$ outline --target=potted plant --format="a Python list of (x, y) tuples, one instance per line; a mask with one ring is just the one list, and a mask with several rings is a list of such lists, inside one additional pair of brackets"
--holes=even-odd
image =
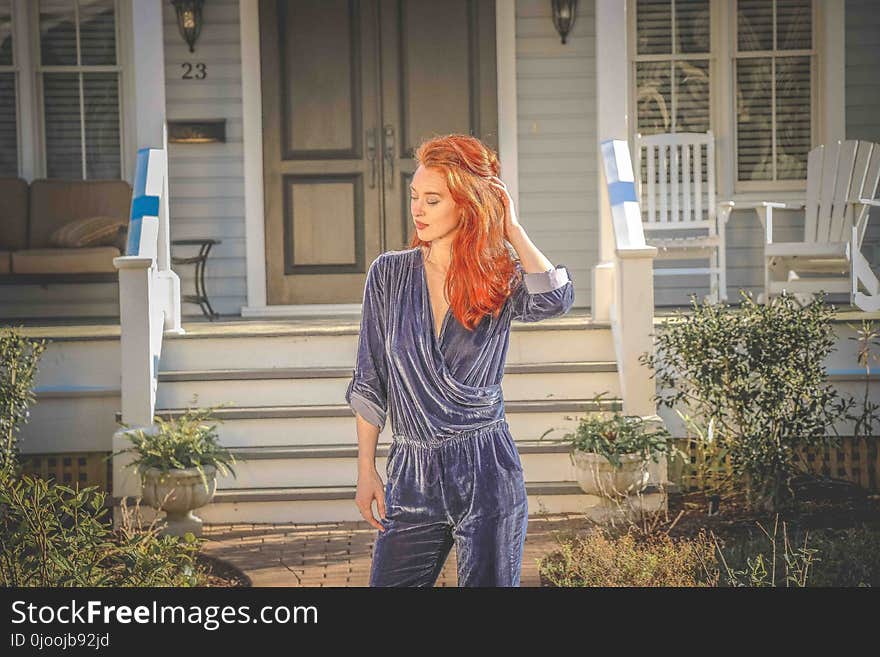
[(668, 439), (671, 435), (662, 425), (662, 419), (657, 416), (648, 418), (616, 412), (611, 415), (589, 416), (582, 418), (575, 432), (566, 434), (563, 438), (571, 442), (572, 449), (570, 455), (579, 485), (585, 493), (612, 498), (641, 492), (647, 485), (649, 479), (648, 464), (649, 460), (659, 463), (659, 454), (667, 455), (678, 450)]
[(113, 454), (132, 453), (136, 456), (126, 467), (136, 467), (141, 479), (143, 501), (155, 509), (165, 511), (167, 524), (162, 533), (183, 537), (189, 531), (196, 536), (201, 536), (202, 520), (192, 512), (212, 501), (216, 488), (216, 475), (219, 470), (225, 477), (228, 472), (236, 476), (231, 464), (236, 462), (234, 455), (218, 444), (218, 436), (215, 424), (206, 424), (211, 420), (214, 409), (189, 409), (176, 419), (163, 420), (159, 415), (155, 416), (155, 425), (146, 429), (135, 429), (125, 433), (134, 445)]

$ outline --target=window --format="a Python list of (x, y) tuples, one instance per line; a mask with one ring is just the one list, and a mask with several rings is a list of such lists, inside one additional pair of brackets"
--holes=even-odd
[(40, 0), (38, 9), (39, 43), (38, 86), (42, 111), (43, 146), (46, 176), (50, 178), (121, 178), (120, 68), (117, 52), (117, 14), (115, 0)]
[(814, 57), (812, 30), (812, 0), (737, 0), (737, 35), (735, 56), (737, 181), (778, 180), (799, 180), (806, 178), (806, 159), (812, 144), (812, 77)]
[(706, 132), (710, 127), (710, 68), (711, 44), (709, 12), (709, 0), (638, 0), (636, 12), (636, 60), (635, 67), (637, 132), (648, 134), (675, 132)]
[(630, 0), (630, 44), (633, 130), (641, 134), (714, 131), (719, 172), (723, 177), (719, 191), (729, 194), (767, 189), (784, 190), (804, 189), (808, 151), (821, 140), (817, 127), (817, 74), (819, 63), (814, 0)]
[(16, 63), (13, 48), (12, 0), (0, 0), (0, 177), (15, 177), (19, 175), (19, 157), (17, 119), (17, 104)]

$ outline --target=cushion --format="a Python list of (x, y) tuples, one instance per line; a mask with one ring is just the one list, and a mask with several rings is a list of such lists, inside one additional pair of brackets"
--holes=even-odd
[(7, 251), (0, 251), (0, 274), (7, 274), (11, 273), (11, 253)]
[(33, 249), (50, 248), (49, 237), (57, 228), (74, 220), (99, 216), (108, 216), (126, 220), (130, 215), (131, 197), (131, 187), (125, 180), (79, 180), (39, 179), (32, 182), (29, 189), (29, 234), (27, 248)]
[(120, 255), (120, 250), (114, 246), (102, 246), (98, 247), (47, 249), (31, 249), (19, 251), (12, 253), (12, 272), (18, 274), (65, 273), (76, 273), (117, 272), (112, 259)]
[(127, 226), (127, 221), (117, 218), (101, 215), (74, 220), (66, 223), (53, 231), (49, 236), (49, 246), (62, 248), (66, 247), (73, 248), (96, 246), (115, 246), (119, 240), (119, 235)]
[(28, 213), (29, 200), (28, 195), (28, 185), (26, 181), (20, 178), (0, 178), (0, 249), (7, 250), (27, 249)]

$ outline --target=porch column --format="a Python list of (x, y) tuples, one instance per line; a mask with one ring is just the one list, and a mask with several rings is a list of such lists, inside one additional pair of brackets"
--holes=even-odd
[[(595, 0), (596, 95), (597, 101), (597, 139), (599, 143), (611, 139), (628, 140), (628, 125), (627, 120), (629, 85), (628, 77), (627, 28), (626, 3), (621, 0)], [(600, 191), (599, 198), (599, 260), (593, 271), (591, 308), (593, 320), (605, 322), (610, 321), (614, 284), (614, 269), (615, 247), (610, 207), (602, 174), (603, 168), (601, 148), (597, 148), (597, 187)]]
[(160, 199), (158, 240), (156, 258), (157, 299), (165, 311), (165, 330), (181, 333), (180, 285), (178, 276), (171, 270), (169, 208), (170, 199), (168, 182), (165, 78), (163, 20), (163, 2), (144, 2), (132, 0), (130, 6), (131, 25), (128, 32), (131, 36), (131, 74), (133, 79), (134, 143), (127, 146), (129, 150), (137, 151), (142, 148), (161, 149), (166, 160), (163, 167), (166, 172), (163, 191)]

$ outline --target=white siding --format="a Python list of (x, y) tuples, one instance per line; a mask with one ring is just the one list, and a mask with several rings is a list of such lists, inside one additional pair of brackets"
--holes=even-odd
[(519, 218), (534, 243), (555, 264), (565, 264), (575, 285), (575, 306), (589, 308), (591, 297), (591, 272), (598, 259), (597, 159), (595, 74), (594, 6), (591, 0), (579, 3), (575, 23), (564, 44), (553, 26), (551, 3), (541, 0), (516, 0), (516, 43), (519, 167)]
[[(204, 7), (204, 26), (192, 54), (178, 31), (174, 9), (171, 3), (163, 2), (167, 115), (169, 120), (226, 118), (226, 143), (193, 145), (169, 144), (170, 223), (172, 239), (207, 237), (223, 240), (211, 250), (206, 270), (206, 289), (215, 311), (225, 314), (238, 314), (246, 301), (246, 283), (241, 70), (239, 22), (239, 4), (237, 0), (213, 0)], [(193, 265), (173, 266), (181, 279), (181, 294), (194, 294)], [(207, 74), (204, 80), (183, 80), (183, 63), (206, 63)], [(197, 252), (196, 247), (173, 247), (175, 255), (191, 255)], [(183, 304), (183, 315), (202, 315), (197, 305)]]

